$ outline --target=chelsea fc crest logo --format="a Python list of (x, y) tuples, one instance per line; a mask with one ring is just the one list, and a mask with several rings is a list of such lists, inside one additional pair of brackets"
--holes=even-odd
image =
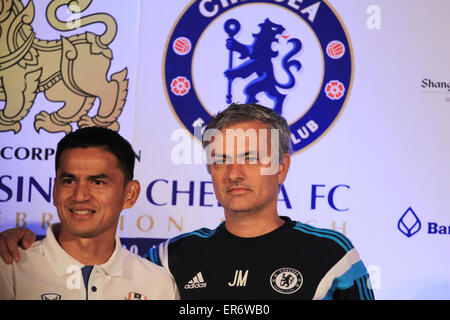
[(281, 268), (273, 272), (270, 278), (270, 283), (273, 289), (278, 292), (282, 294), (292, 294), (298, 291), (301, 287), (303, 283), (303, 277), (301, 273), (297, 270), (289, 267), (284, 267), (286, 268)]
[(293, 151), (298, 152), (309, 146), (326, 133), (338, 118), (344, 108), (352, 85), (353, 73), (353, 60), (350, 40), (344, 27), (334, 10), (326, 1), (308, 0), (301, 1), (259, 0), (232, 1), (220, 0), (197, 0), (191, 2), (179, 17), (168, 38), (164, 56), (163, 69), (164, 83), (169, 103), (180, 122), (196, 139), (200, 138), (199, 132), (209, 121), (211, 116), (219, 112), (232, 102), (245, 103), (258, 103), (272, 108), (287, 119), (290, 126)]

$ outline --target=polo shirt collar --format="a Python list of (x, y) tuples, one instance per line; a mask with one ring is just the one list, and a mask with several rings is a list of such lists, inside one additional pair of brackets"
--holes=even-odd
[(116, 235), (115, 242), (115, 248), (113, 252), (113, 253), (106, 263), (103, 264), (98, 267), (102, 268), (105, 273), (111, 276), (120, 276), (122, 272), (124, 263), (124, 254), (123, 250), (125, 250), (121, 247), (121, 243), (120, 240)]
[[(56, 228), (60, 227), (60, 223), (56, 223), (49, 226), (46, 233), (46, 237), (42, 241), (44, 253), (48, 260), (49, 264), (57, 276), (61, 277), (67, 274), (71, 274), (77, 267), (80, 269), (85, 266), (68, 254), (60, 245), (56, 239), (55, 234)], [(101, 269), (107, 274), (111, 276), (119, 276), (123, 270), (124, 258), (124, 250), (121, 246), (120, 240), (116, 235), (115, 242), (115, 248), (111, 256), (106, 263), (96, 266)]]

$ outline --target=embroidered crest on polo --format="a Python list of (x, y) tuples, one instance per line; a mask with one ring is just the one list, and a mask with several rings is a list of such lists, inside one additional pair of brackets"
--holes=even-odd
[(282, 294), (292, 294), (299, 290), (303, 283), (303, 277), (301, 273), (297, 270), (293, 268), (288, 267), (284, 267), (276, 270), (272, 274), (270, 278), (270, 283), (273, 289), (278, 292)]
[(337, 120), (344, 108), (349, 96), (353, 78), (353, 55), (349, 38), (343, 24), (335, 11), (327, 1), (308, 0), (298, 1), (251, 0), (239, 1), (199, 0), (190, 2), (177, 19), (167, 40), (163, 65), (164, 84), (169, 104), (183, 128), (189, 131), (194, 139), (200, 139), (195, 133), (199, 124), (204, 127), (213, 115), (221, 111), (232, 102), (245, 103), (257, 103), (271, 108), (286, 118), (290, 126), (293, 152), (298, 152), (311, 145), (324, 135)]
[(45, 294), (41, 294), (41, 300), (61, 300), (62, 298), (61, 294), (55, 293), (43, 293)]
[(140, 293), (134, 292), (129, 292), (127, 297), (124, 299), (129, 300), (147, 300), (147, 297), (144, 295)]

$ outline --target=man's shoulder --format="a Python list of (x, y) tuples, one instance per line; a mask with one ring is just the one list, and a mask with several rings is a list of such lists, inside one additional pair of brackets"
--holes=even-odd
[(167, 278), (168, 280), (171, 278), (170, 275), (162, 266), (158, 265), (151, 261), (147, 259), (135, 254), (124, 248), (122, 248), (123, 253), (125, 258), (124, 265), (125, 269), (135, 274), (142, 274), (143, 272), (154, 276), (160, 278)]
[(41, 257), (43, 258), (45, 257), (44, 246), (44, 242), (42, 241), (46, 238), (36, 241), (27, 249), (19, 248), (19, 251), (21, 259), (19, 263), (26, 263), (31, 261), (29, 260), (37, 259)]
[(167, 243), (172, 246), (175, 245), (183, 245), (188, 244), (192, 242), (205, 241), (212, 239), (215, 234), (220, 227), (220, 225), (218, 228), (214, 229), (210, 229), (205, 227), (197, 229), (191, 232), (181, 234), (175, 237), (171, 238), (167, 240)]
[(126, 268), (130, 268), (131, 267), (140, 269), (145, 270), (159, 272), (165, 272), (164, 268), (138, 255), (131, 252), (127, 249), (122, 247), (122, 253), (124, 257), (124, 263)]
[(9, 269), (25, 267), (32, 263), (36, 262), (39, 264), (42, 262), (38, 259), (45, 259), (45, 256), (43, 248), (42, 239), (33, 243), (30, 248), (26, 249), (19, 247), (20, 261), (16, 263), (16, 261), (8, 265), (0, 258), (0, 268), (4, 270)]
[(303, 241), (309, 242), (315, 247), (331, 250), (336, 250), (340, 251), (347, 252), (355, 248), (349, 238), (340, 232), (330, 229), (317, 227), (297, 221), (293, 221), (292, 229), (294, 237), (301, 237)]

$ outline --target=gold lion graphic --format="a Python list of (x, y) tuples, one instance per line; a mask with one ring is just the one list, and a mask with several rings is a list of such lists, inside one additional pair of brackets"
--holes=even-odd
[[(17, 134), (21, 129), (20, 122), (29, 112), (38, 93), (43, 92), (48, 100), (55, 102), (64, 102), (63, 106), (55, 112), (49, 114), (43, 110), (35, 116), (34, 127), (38, 133), (41, 128), (49, 132), (64, 132), (69, 134), (72, 130), (71, 123), (77, 123), (78, 127), (97, 126), (107, 127), (116, 131), (120, 130), (117, 119), (121, 113), (126, 99), (128, 83), (126, 68), (112, 75), (109, 82), (107, 76), (113, 54), (108, 46), (116, 36), (117, 26), (113, 17), (104, 13), (89, 15), (77, 20), (77, 25), (59, 20), (55, 15), (59, 7), (66, 5), (71, 12), (83, 12), (90, 4), (92, 0), (77, 0), (75, 9), (69, 4), (72, 0), (55, 0), (50, 2), (46, 11), (47, 20), (52, 27), (60, 31), (68, 31), (91, 24), (101, 22), (107, 27), (102, 36), (88, 32), (53, 41), (37, 40), (31, 26), (36, 11), (32, 0), (24, 7), (20, 0), (0, 0), (0, 100), (5, 101), (5, 106), (0, 112), (0, 131), (13, 131)], [(97, 114), (92, 117), (86, 116), (98, 96), (100, 102)]]

